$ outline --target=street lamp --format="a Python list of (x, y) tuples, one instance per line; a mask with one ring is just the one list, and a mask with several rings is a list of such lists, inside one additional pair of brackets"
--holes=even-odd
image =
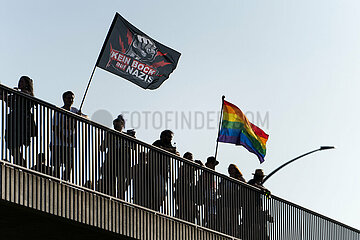
[(320, 148), (309, 152), (299, 156), (285, 163), (273, 171), (268, 175), (266, 176), (262, 182), (263, 185), (267, 179), (268, 179), (274, 174), (287, 165), (305, 156), (313, 153), (319, 151), (332, 149), (336, 148), (333, 146), (321, 146)]

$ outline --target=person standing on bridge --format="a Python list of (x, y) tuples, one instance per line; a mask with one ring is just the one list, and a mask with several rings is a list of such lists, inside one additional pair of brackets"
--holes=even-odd
[[(150, 184), (151, 189), (155, 190), (149, 194), (148, 198), (153, 198), (156, 200), (149, 202), (150, 208), (154, 210), (159, 211), (166, 197), (168, 189), (168, 181), (171, 162), (171, 154), (166, 154), (158, 151), (151, 150), (149, 153), (149, 160), (147, 166), (149, 170), (150, 175), (148, 181)], [(174, 133), (170, 130), (163, 130), (160, 135), (160, 139), (155, 141), (152, 145), (179, 156), (180, 155), (175, 146), (172, 145), (172, 141)]]
[[(105, 137), (100, 145), (100, 151), (106, 152), (105, 160), (101, 168), (102, 180), (102, 186), (99, 186), (102, 192), (110, 195), (119, 197), (119, 198), (124, 200), (127, 189), (130, 184), (131, 180), (130, 176), (131, 162), (131, 154), (132, 148), (136, 148), (128, 140), (124, 138), (117, 134), (114, 134), (109, 131), (105, 132)], [(122, 115), (117, 115), (119, 116), (113, 120), (114, 131), (122, 133), (125, 126), (125, 120)], [(129, 136), (135, 137), (135, 131), (126, 132)]]
[(262, 182), (265, 176), (262, 169), (256, 169), (255, 173), (253, 173), (254, 177), (247, 183), (259, 189), (261, 191), (254, 191), (248, 192), (247, 200), (248, 202), (247, 206), (244, 208), (243, 231), (244, 236), (252, 236), (256, 239), (262, 239), (266, 240), (270, 239), (267, 232), (267, 228), (268, 222), (273, 223), (273, 218), (265, 208), (264, 204), (265, 198), (270, 198), (270, 191), (263, 186)]
[[(50, 145), (51, 155), (51, 163), (54, 167), (54, 173), (55, 177), (60, 178), (61, 167), (63, 167), (62, 175), (62, 179), (67, 181), (70, 180), (70, 173), (73, 168), (74, 160), (74, 149), (76, 146), (76, 119), (69, 114), (65, 114), (59, 111), (56, 111), (53, 116), (52, 129), (52, 137)], [(75, 114), (82, 115), (82, 113), (76, 108), (72, 106), (74, 102), (75, 95), (72, 91), (68, 91), (63, 93), (62, 97), (64, 105), (61, 108)]]
[[(22, 166), (26, 166), (27, 164), (25, 159), (23, 159), (23, 146), (27, 147), (30, 146), (30, 139), (37, 136), (37, 128), (34, 119), (34, 115), (32, 111), (34, 106), (34, 102), (30, 99), (16, 94), (9, 94), (4, 91), (2, 91), (0, 95), (0, 99), (6, 102), (8, 107), (10, 108), (10, 112), (11, 113), (7, 114), (6, 121), (5, 139), (6, 145), (14, 159), (14, 163)], [(26, 76), (22, 76), (18, 83), (18, 87), (14, 89), (21, 91), (20, 92), (30, 96), (34, 96), (33, 84), (33, 80)]]
[[(173, 194), (175, 201), (175, 206), (176, 210), (175, 213), (175, 217), (194, 223), (198, 213), (196, 202), (195, 186), (196, 182), (195, 176), (197, 170), (197, 166), (192, 165), (185, 161), (180, 163), (180, 161), (176, 164), (178, 165), (177, 174), (177, 178), (174, 184), (174, 194)], [(189, 160), (193, 163), (193, 154), (190, 152), (186, 152), (183, 156), (183, 158)]]

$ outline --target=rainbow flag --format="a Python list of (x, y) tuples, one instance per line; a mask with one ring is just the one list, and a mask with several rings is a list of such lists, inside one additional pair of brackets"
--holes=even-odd
[(218, 140), (220, 142), (231, 143), (244, 146), (247, 150), (257, 155), (260, 161), (260, 163), (264, 162), (264, 158), (266, 153), (266, 143), (269, 136), (262, 130), (258, 127), (251, 123), (243, 113), (238, 107), (224, 100), (223, 113), (223, 118), (220, 133)]

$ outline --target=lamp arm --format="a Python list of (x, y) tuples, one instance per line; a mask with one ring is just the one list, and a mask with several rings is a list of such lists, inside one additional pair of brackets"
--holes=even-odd
[(314, 150), (299, 156), (285, 163), (276, 169), (272, 171), (269, 175), (266, 176), (262, 182), (263, 185), (267, 179), (268, 179), (274, 174), (284, 167), (293, 162), (305, 156), (315, 152), (318, 151), (323, 150), (320, 148), (315, 150)]

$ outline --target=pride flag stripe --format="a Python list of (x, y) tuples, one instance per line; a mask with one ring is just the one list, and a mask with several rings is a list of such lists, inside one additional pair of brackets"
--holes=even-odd
[[(237, 141), (244, 142), (251, 142), (251, 147), (254, 151), (257, 150), (264, 155), (265, 155), (266, 151), (266, 148), (263, 146), (261, 141), (257, 141), (257, 139), (254, 139), (254, 137), (244, 132), (240, 129), (222, 129), (220, 132), (220, 137), (221, 135), (225, 136), (234, 137), (238, 139)], [(234, 144), (241, 145), (236, 142), (234, 142)]]
[(261, 129), (255, 125), (251, 123), (239, 108), (233, 104), (232, 104), (224, 100), (223, 115), (223, 120), (221, 126), (220, 134), (218, 139), (220, 142), (231, 143), (244, 146), (249, 151), (257, 155), (261, 163), (263, 163), (266, 152), (266, 143), (269, 136)]
[(255, 150), (255, 149), (252, 145), (252, 143), (245, 138), (244, 137), (243, 141), (238, 141), (239, 138), (237, 137), (224, 136), (220, 136), (219, 139), (220, 142), (232, 143), (237, 145), (241, 145), (247, 149), (249, 151), (257, 155), (259, 159), (263, 159), (265, 156), (265, 154), (262, 154)]

